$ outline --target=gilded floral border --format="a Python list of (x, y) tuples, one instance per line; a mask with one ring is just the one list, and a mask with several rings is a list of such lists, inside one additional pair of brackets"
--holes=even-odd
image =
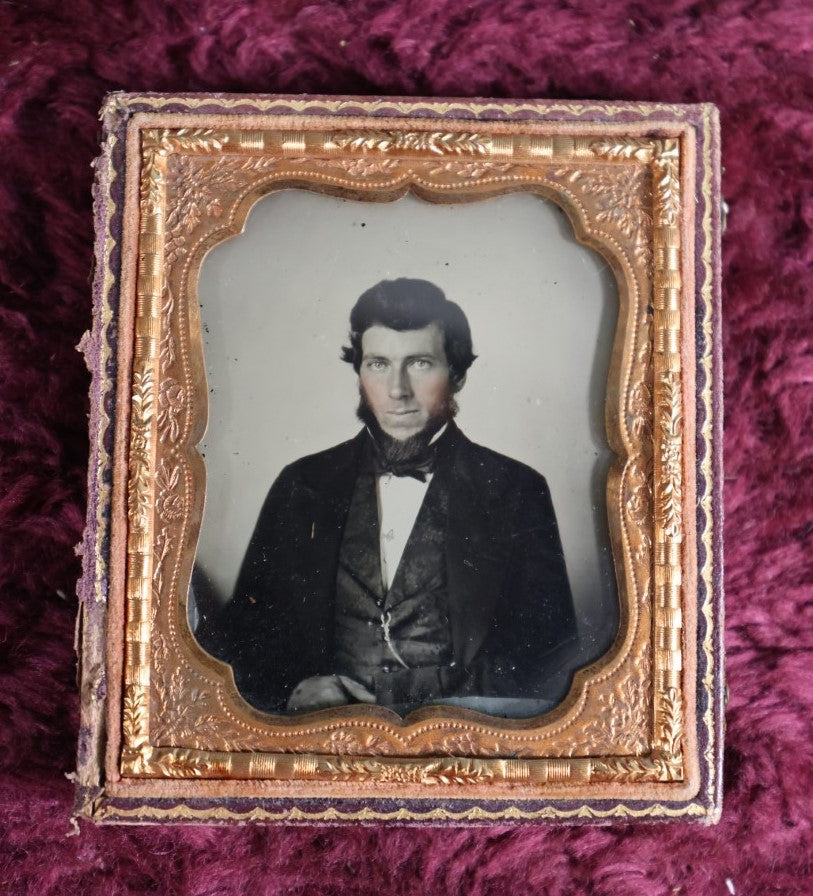
[[(125, 775), (168, 777), (254, 777), (301, 780), (321, 778), (461, 784), (496, 780), (532, 784), (560, 783), (676, 781), (683, 778), (681, 664), (682, 421), (680, 379), (680, 166), (679, 140), (572, 137), (490, 136), (467, 131), (357, 130), (334, 132), (180, 130), (148, 130), (143, 134), (138, 289), (130, 455), (127, 614), (122, 770)], [(194, 415), (192, 387), (188, 374), (181, 382), (167, 373), (176, 360), (172, 323), (176, 300), (164, 271), (184, 253), (178, 220), (193, 213), (194, 203), (167, 208), (168, 169), (173, 159), (216, 156), (235, 159), (249, 183), (249, 199), (273, 163), (290, 160), (297, 175), (320, 185), (348, 183), (382, 191), (406, 185), (434, 186), (412, 170), (431, 158), (436, 187), (460, 190), (460, 177), (477, 186), (529, 186), (535, 177), (510, 173), (518, 159), (531, 167), (549, 163), (538, 184), (574, 213), (584, 195), (606, 196), (609, 171), (649, 171), (653, 207), (641, 210), (641, 222), (651, 213), (652, 251), (641, 230), (618, 217), (617, 203), (593, 213), (606, 216), (605, 244), (626, 240), (635, 259), (627, 276), (652, 276), (653, 315), (651, 337), (639, 339), (638, 380), (622, 393), (629, 397), (633, 431), (620, 427), (632, 456), (644, 461), (625, 506), (636, 508), (647, 492), (646, 438), (653, 437), (654, 569), (652, 593), (630, 581), (628, 592), (647, 595), (640, 603), (653, 608), (651, 656), (654, 710), (650, 748), (620, 755), (524, 758), (516, 748), (513, 757), (415, 760), (407, 757), (350, 755), (355, 752), (386, 752), (369, 740), (335, 744), (338, 755), (275, 755), (159, 746), (153, 737), (154, 686), (155, 622), (166, 583), (178, 585), (177, 571), (165, 581), (162, 568), (169, 551), (168, 524), (190, 515), (191, 476), (161, 445), (181, 445)], [(482, 726), (451, 724), (445, 742), (429, 741), (430, 750), (482, 749)], [(640, 530), (638, 563), (646, 580), (652, 554), (645, 549), (648, 514), (626, 510)], [(237, 727), (228, 736), (241, 739), (239, 720), (220, 697), (221, 708)], [(223, 715), (205, 717), (216, 741)], [(647, 346), (651, 345), (651, 399), (647, 398)], [(415, 160), (406, 179), (399, 169), (407, 158)], [(582, 229), (590, 234), (590, 215), (583, 214)], [(332, 166), (342, 168), (341, 177), (324, 173)], [(619, 728), (610, 711), (610, 733)], [(169, 637), (178, 637), (168, 616)], [(189, 729), (202, 730), (197, 717)], [(598, 170), (581, 170), (599, 161)], [(618, 564), (628, 570), (627, 555)]]

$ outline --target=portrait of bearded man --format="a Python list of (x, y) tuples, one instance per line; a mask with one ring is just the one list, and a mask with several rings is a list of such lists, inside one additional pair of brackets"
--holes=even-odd
[(460, 307), (429, 281), (402, 278), (382, 281), (362, 294), (351, 311), (349, 344), (341, 353), (358, 375), (360, 431), (354, 439), (289, 464), (273, 483), (257, 520), (231, 599), (219, 614), (203, 620), (195, 635), (206, 650), (231, 665), (238, 691), (254, 708), (273, 713), (310, 711), (354, 703), (376, 704), (404, 714), (423, 705), (443, 703), (502, 714), (532, 715), (554, 706), (568, 685), (567, 664), (578, 644), (576, 619), (555, 515), (545, 478), (529, 466), (469, 441), (454, 421), (467, 373), (475, 359), (468, 320)]

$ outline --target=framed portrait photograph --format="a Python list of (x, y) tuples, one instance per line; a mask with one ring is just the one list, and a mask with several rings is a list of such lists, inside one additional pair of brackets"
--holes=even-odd
[(206, 95), (112, 94), (103, 107), (104, 143), (97, 165), (94, 329), (81, 343), (92, 372), (89, 501), (81, 592), (81, 717), (76, 815), (100, 822), (233, 822), (564, 823), (643, 819), (715, 822), (720, 812), (722, 735), (721, 401), (719, 343), (719, 133), (714, 107), (624, 103)]

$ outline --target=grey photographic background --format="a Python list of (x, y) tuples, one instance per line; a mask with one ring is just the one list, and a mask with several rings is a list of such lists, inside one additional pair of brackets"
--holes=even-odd
[(210, 406), (208, 429), (201, 447), (207, 470), (206, 504), (196, 561), (218, 600), (228, 600), (262, 503), (272, 483), (285, 464), (353, 437), (359, 431), (357, 378), (351, 366), (340, 361), (340, 346), (346, 344), (349, 312), (361, 292), (380, 280), (406, 276), (432, 280), (463, 308), (469, 320), (477, 357), (459, 397), (458, 425), (474, 441), (530, 465), (545, 476), (551, 489), (587, 657), (607, 649), (617, 624), (617, 597), (608, 535), (605, 490), (611, 456), (605, 438), (604, 405), (609, 358), (618, 312), (617, 288), (609, 267), (598, 254), (576, 242), (569, 221), (554, 203), (523, 193), (465, 204), (435, 205), (410, 196), (390, 203), (366, 203), (286, 189), (255, 204), (242, 234), (212, 249), (201, 267), (199, 295)]

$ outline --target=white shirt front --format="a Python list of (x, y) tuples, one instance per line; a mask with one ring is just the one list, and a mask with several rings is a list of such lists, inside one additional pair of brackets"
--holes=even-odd
[(388, 473), (377, 476), (377, 487), (380, 539), (381, 574), (384, 588), (386, 592), (391, 585), (427, 491), (432, 475), (428, 474), (424, 483), (410, 476), (397, 476)]
[[(389, 590), (418, 515), (433, 475), (428, 473), (424, 482), (410, 476), (397, 476), (388, 473), (377, 476), (377, 495), (380, 538), (380, 557), (382, 581), (385, 592)], [(436, 443), (449, 426), (446, 422), (431, 439), (430, 444)]]

